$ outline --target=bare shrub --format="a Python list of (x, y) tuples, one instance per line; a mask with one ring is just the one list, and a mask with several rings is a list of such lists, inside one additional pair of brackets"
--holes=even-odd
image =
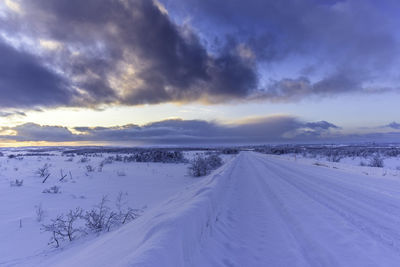
[(206, 159), (208, 165), (211, 170), (219, 168), (223, 163), (221, 158), (217, 155), (215, 154), (209, 155)]
[(51, 220), (51, 224), (43, 225), (43, 230), (52, 233), (52, 236), (48, 244), (55, 244), (56, 247), (59, 247), (61, 241), (67, 240), (72, 241), (79, 236), (86, 233), (83, 228), (76, 225), (77, 221), (82, 218), (83, 209), (79, 208), (74, 209), (76, 210), (70, 210), (66, 215), (62, 214), (57, 216), (56, 218)]
[(117, 171), (117, 175), (120, 176), (126, 176), (126, 173), (123, 171)]
[(57, 247), (59, 247), (61, 241), (67, 240), (71, 241), (83, 234), (87, 234), (88, 231), (98, 233), (106, 231), (110, 231), (111, 228), (116, 227), (129, 222), (140, 216), (142, 210), (138, 209), (133, 209), (127, 206), (124, 198), (125, 194), (120, 193), (117, 198), (116, 205), (117, 209), (113, 210), (107, 205), (109, 201), (106, 196), (103, 196), (101, 202), (89, 211), (84, 212), (84, 210), (80, 208), (76, 208), (75, 210), (70, 210), (66, 215), (62, 214), (53, 219), (50, 224), (43, 225), (42, 231), (43, 230), (52, 234), (49, 245), (53, 244)]
[(118, 215), (118, 221), (120, 224), (124, 224), (129, 222), (139, 217), (142, 212), (142, 210), (138, 209), (133, 209), (129, 207), (127, 207), (127, 202), (124, 197), (125, 195), (126, 197), (127, 193), (123, 194), (125, 193), (120, 192), (117, 197), (116, 204)]
[(384, 163), (382, 158), (379, 155), (375, 155), (370, 161), (369, 166), (372, 167), (380, 167), (380, 168), (384, 167)]
[(43, 219), (45, 215), (45, 212), (42, 207), (42, 204), (38, 204), (40, 205), (35, 205), (35, 209), (36, 219), (38, 222), (41, 222)]
[(205, 158), (204, 158), (200, 156), (191, 161), (191, 165), (189, 167), (189, 171), (192, 176), (197, 177), (204, 176), (208, 174), (209, 170), (207, 166), (207, 162), (206, 162)]
[(331, 155), (327, 156), (327, 160), (333, 162), (340, 162), (340, 161), (343, 157), (336, 154), (329, 154)]
[(11, 181), (10, 184), (10, 186), (15, 187), (19, 187), (23, 185), (23, 179), (20, 180), (16, 179), (14, 180), (16, 181)]
[(46, 177), (50, 174), (49, 171), (49, 166), (50, 168), (49, 164), (46, 163), (36, 171), (36, 175), (37, 174), (41, 177)]
[(53, 186), (49, 188), (43, 190), (42, 193), (46, 193), (55, 194), (61, 193), (60, 188), (61, 187), (54, 185), (56, 186)]
[(92, 165), (86, 165), (86, 168), (87, 172), (94, 172), (95, 169), (94, 168)]
[(224, 154), (237, 154), (239, 153), (239, 149), (235, 148), (225, 148), (221, 150), (221, 153)]
[(106, 158), (100, 162), (100, 163), (98, 167), (98, 172), (102, 172), (103, 169), (105, 165), (110, 164), (112, 164), (114, 159), (112, 158), (114, 157), (108, 157)]
[(107, 164), (112, 164), (114, 160), (113, 157), (108, 157), (104, 159), (101, 163), (103, 166)]
[(213, 170), (221, 166), (222, 164), (222, 159), (217, 155), (214, 154), (207, 157), (198, 156), (193, 160), (192, 160), (190, 165), (189, 168), (189, 172), (192, 176), (197, 177), (204, 176), (208, 174)]
[(59, 181), (63, 181), (64, 178), (66, 178), (67, 174), (64, 174), (62, 169), (60, 169), (60, 177)]
[(81, 163), (86, 163), (90, 161), (91, 160), (87, 157), (84, 157), (80, 158), (78, 162)]
[(97, 205), (91, 210), (87, 212), (86, 213), (84, 217), (86, 223), (86, 227), (90, 230), (94, 232), (109, 231), (111, 227), (112, 226), (118, 221), (118, 217), (116, 212), (113, 211), (107, 206), (108, 200), (106, 196), (103, 196), (101, 202)]

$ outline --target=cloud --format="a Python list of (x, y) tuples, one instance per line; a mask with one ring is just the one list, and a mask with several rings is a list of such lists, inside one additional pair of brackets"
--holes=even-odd
[(281, 143), (348, 143), (371, 142), (396, 142), (400, 137), (400, 132), (377, 132), (372, 131), (365, 133), (344, 133), (339, 126), (326, 121), (308, 122), (292, 116), (281, 115), (253, 118), (227, 123), (211, 121), (173, 119), (154, 122), (143, 125), (130, 124), (121, 126), (107, 127), (77, 127), (70, 129), (60, 126), (41, 125), (33, 123), (28, 123), (12, 127), (0, 127), (0, 140), (21, 142), (25, 141), (42, 142), (72, 142), (76, 144), (83, 143), (104, 143), (114, 145), (134, 145), (138, 144), (147, 145), (185, 145), (230, 144), (235, 145)]
[[(390, 17), (384, 15), (398, 5), (383, 3), (377, 7), (371, 1), (332, 1), (324, 3), (313, 0), (298, 1), (290, 0), (276, 1), (262, 0), (218, 2), (206, 0), (170, 1), (126, 0), (71, 0), (37, 1), (19, 0), (17, 10), (5, 7), (0, 20), (0, 53), (1, 59), (0, 88), (5, 97), (0, 98), (0, 107), (77, 106), (96, 107), (103, 104), (130, 105), (199, 101), (210, 103), (218, 103), (236, 100), (245, 101), (257, 99), (276, 101), (295, 101), (312, 96), (322, 97), (355, 92), (362, 93), (381, 92), (378, 79), (382, 73), (390, 73), (398, 59), (398, 43)], [(289, 76), (267, 82), (270, 74), (263, 66), (273, 66), (286, 63), (303, 70), (302, 76)], [(193, 18), (191, 23), (181, 22), (179, 10)], [(289, 61), (292, 56), (299, 56), (303, 61)]]
[(15, 135), (0, 135), (0, 139), (4, 139), (18, 141), (45, 141), (52, 142), (73, 141), (80, 137), (71, 133), (66, 127), (58, 126), (43, 126), (33, 123), (27, 123), (13, 127), (4, 127), (0, 128), (0, 133), (6, 131), (10, 131), (15, 132)]
[(39, 105), (53, 106), (70, 103), (74, 93), (68, 89), (68, 82), (60, 76), (42, 64), (38, 58), (24, 51), (15, 49), (15, 48), (3, 42), (0, 37), (0, 90), (1, 94), (0, 101), (0, 107), (32, 107)]
[(27, 115), (24, 112), (20, 111), (0, 111), (0, 117), (5, 117), (20, 116), (24, 117)]
[[(297, 101), (311, 95), (321, 97), (350, 93), (380, 93), (389, 89), (385, 84), (389, 81), (391, 89), (398, 91), (396, 79), (397, 74), (395, 70), (399, 60), (399, 37), (396, 31), (398, 20), (394, 18), (394, 11), (400, 9), (400, 3), (393, 1), (382, 1), (378, 3), (374, 1), (342, 0), (337, 1), (293, 0), (276, 1), (272, 0), (226, 1), (217, 2), (210, 0), (164, 0), (167, 7), (183, 17), (190, 14), (192, 24), (211, 39), (228, 34), (234, 36), (251, 49), (258, 63), (269, 67), (258, 70), (267, 78), (272, 76), (269, 70), (274, 70), (273, 66), (280, 66), (278, 75), (284, 77), (259, 85), (265, 99), (276, 101)], [(298, 69), (303, 77), (290, 76), (281, 69)]]
[(313, 122), (305, 123), (305, 126), (308, 127), (312, 129), (318, 129), (327, 130), (331, 128), (336, 129), (340, 128), (339, 127), (333, 124), (326, 121), (321, 121), (317, 122)]
[[(50, 1), (20, 1), (22, 13), (9, 15), (7, 24), (4, 20), (0, 30), (20, 41), (13, 32), (44, 44), (50, 43), (57, 44), (57, 49), (49, 49), (48, 45), (41, 47), (40, 52), (43, 56), (34, 63), (39, 66), (41, 59), (55, 69), (60, 71), (69, 84), (62, 84), (63, 80), (55, 75), (49, 79), (49, 86), (53, 79), (56, 94), (59, 88), (64, 87), (64, 101), (58, 101), (60, 105), (83, 105), (87, 106), (105, 103), (132, 105), (138, 104), (203, 100), (209, 102), (220, 102), (232, 98), (244, 97), (256, 88), (258, 78), (253, 64), (241, 56), (235, 47), (227, 42), (222, 53), (211, 54), (191, 28), (186, 25), (177, 25), (152, 1), (143, 0), (127, 1), (93, 1), (62, 0)], [(58, 99), (47, 99), (45, 94), (42, 102), (35, 98), (28, 98), (32, 104), (45, 105), (57, 102)], [(39, 84), (33, 89), (29, 82), (20, 86), (27, 92), (31, 90), (48, 90)], [(15, 103), (0, 103), (3, 106), (14, 106), (19, 101), (15, 99)], [(29, 75), (23, 68), (16, 74)], [(71, 92), (80, 92), (75, 98)]]
[(133, 124), (123, 126), (109, 127), (75, 127), (73, 132), (66, 127), (56, 126), (44, 126), (32, 123), (23, 124), (15, 127), (3, 127), (0, 132), (13, 131), (15, 135), (0, 135), (0, 139), (20, 141), (45, 141), (52, 142), (85, 141), (118, 143), (122, 142), (129, 143), (160, 144), (187, 144), (220, 143), (247, 143), (280, 142), (294, 140), (299, 136), (305, 133), (313, 133), (313, 138), (317, 138), (338, 127), (330, 123), (324, 121), (320, 122), (304, 122), (294, 117), (288, 116), (272, 116), (245, 120), (232, 123), (224, 124), (211, 121), (195, 120), (185, 120), (177, 119), (160, 121), (146, 124), (141, 126)]
[(400, 130), (400, 123), (394, 122), (392, 122), (382, 127), (386, 127), (398, 130)]

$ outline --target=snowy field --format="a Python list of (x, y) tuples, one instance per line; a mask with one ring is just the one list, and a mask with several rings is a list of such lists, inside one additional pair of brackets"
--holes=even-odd
[[(137, 215), (142, 215), (173, 195), (200, 181), (188, 174), (188, 163), (125, 162), (113, 160), (109, 161), (108, 157), (121, 157), (125, 154), (99, 154), (93, 153), (86, 156), (74, 154), (65, 155), (59, 150), (36, 153), (20, 150), (3, 150), (0, 163), (0, 266), (32, 266), (30, 259), (45, 257), (50, 254), (56, 254), (79, 243), (89, 243), (104, 233), (89, 233), (71, 242), (65, 241), (60, 243), (60, 247), (55, 249), (55, 244), (48, 245), (52, 233), (43, 231), (43, 225), (48, 224), (60, 214), (65, 214), (70, 210), (79, 207), (85, 211), (89, 211), (97, 206), (105, 195), (107, 198), (107, 205), (110, 209), (117, 210), (117, 198), (121, 197), (122, 210), (132, 208)], [(186, 160), (190, 160), (199, 155), (205, 155), (205, 151), (189, 151), (183, 153)], [(223, 160), (229, 160), (230, 156), (222, 155)], [(45, 172), (42, 176), (39, 170)]]
[(260, 147), (254, 150), (268, 154), (269, 156), (306, 164), (324, 167), (344, 170), (355, 173), (360, 173), (365, 175), (384, 176), (400, 176), (400, 147), (396, 145), (352, 146), (324, 146), (308, 145), (297, 146), (288, 146)]
[[(4, 155), (0, 158), (0, 208), (0, 266), (194, 266), (388, 266), (398, 266), (400, 259), (400, 174), (397, 168), (398, 157), (384, 158), (384, 167), (360, 166), (357, 159), (343, 158), (336, 163), (323, 156), (310, 157), (297, 154), (270, 155), (248, 151), (242, 152), (238, 155), (221, 155), (224, 164), (205, 177), (195, 178), (187, 174), (190, 163), (160, 163), (111, 161), (98, 170), (108, 155), (100, 155), (67, 157), (59, 151), (47, 156), (8, 157), (11, 151), (3, 151)], [(49, 232), (43, 232), (42, 226), (58, 215), (76, 207), (90, 210), (98, 204), (104, 195), (108, 196), (110, 209), (115, 205), (121, 191), (126, 200), (124, 204), (141, 214), (127, 224), (120, 224), (107, 231), (87, 234), (70, 242), (66, 240), (57, 248), (47, 244), (51, 236)], [(206, 157), (207, 151), (184, 151), (184, 156), (190, 161), (200, 154)], [(44, 183), (37, 170), (46, 164), (51, 174)], [(42, 193), (54, 185), (60, 186), (60, 193)], [(38, 221), (37, 208), (40, 204), (45, 212), (42, 221)], [(24, 179), (22, 186), (11, 185), (16, 179)], [(88, 165), (94, 169), (89, 172)]]

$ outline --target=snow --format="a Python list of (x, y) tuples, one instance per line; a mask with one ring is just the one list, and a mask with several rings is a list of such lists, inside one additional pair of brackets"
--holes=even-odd
[[(90, 157), (90, 161), (86, 163), (77, 163), (81, 157), (77, 156), (72, 162), (66, 161), (67, 157), (57, 155), (46, 157), (26, 157), (22, 160), (0, 157), (0, 225), (0, 266), (10, 266), (14, 263), (18, 266), (27, 259), (37, 255), (48, 254), (48, 250), (53, 250), (47, 244), (51, 234), (41, 232), (41, 223), (47, 223), (58, 215), (76, 207), (88, 209), (99, 203), (103, 195), (107, 195), (110, 201), (110, 206), (114, 206), (115, 200), (120, 191), (126, 194), (127, 205), (133, 208), (143, 208), (145, 212), (171, 196), (198, 181), (187, 175), (187, 164), (139, 163), (129, 163), (115, 162), (105, 165), (102, 172), (98, 172), (97, 167), (104, 158), (96, 157)], [(44, 184), (42, 182), (43, 178), (34, 173), (46, 163), (51, 165), (50, 176)], [(36, 221), (35, 206), (40, 204), (45, 211), (45, 217), (43, 222)], [(61, 194), (43, 194), (43, 190), (54, 185), (60, 186)], [(11, 187), (10, 182), (16, 179), (24, 179), (23, 187)], [(93, 172), (87, 172), (85, 167), (89, 164), (97, 169)], [(59, 181), (61, 168), (67, 176), (62, 182)], [(117, 172), (124, 172), (125, 176), (120, 176)], [(62, 247), (67, 247), (71, 244), (65, 243)], [(20, 228), (20, 219), (22, 223), (22, 228)], [(26, 266), (31, 265), (28, 260)]]
[[(76, 170), (76, 183), (68, 182), (61, 184), (63, 193), (58, 195), (39, 194), (37, 190), (43, 187), (36, 177), (25, 178), (23, 187), (10, 187), (4, 176), (16, 172), (22, 172), (22, 161), (13, 161), (1, 175), (1, 203), (7, 203), (0, 212), (0, 217), (8, 219), (0, 221), (0, 240), (10, 240), (8, 245), (0, 244), (0, 266), (194, 266), (363, 266), (398, 266), (400, 259), (400, 182), (393, 169), (384, 176), (381, 169), (357, 166), (343, 163), (332, 163), (307, 159), (267, 155), (251, 152), (242, 152), (238, 156), (229, 158), (225, 164), (205, 178), (191, 178), (184, 175), (185, 164), (136, 164), (107, 165), (102, 173), (92, 173), (88, 176)], [(72, 202), (84, 207), (93, 205), (104, 192), (117, 193), (122, 188), (129, 191), (133, 207), (149, 205), (143, 215), (129, 224), (105, 234), (84, 238), (65, 245), (59, 249), (45, 249), (46, 235), (40, 232), (33, 234), (31, 230), (39, 225), (34, 219), (32, 206), (41, 201), (49, 209), (70, 208)], [(63, 166), (67, 169), (78, 164), (62, 161), (61, 156), (58, 163), (52, 160), (53, 166)], [(116, 171), (123, 168), (127, 176), (117, 176)], [(18, 220), (23, 217), (23, 227), (19, 229)], [(29, 239), (20, 231), (29, 231)], [(14, 164), (19, 165), (18, 171), (13, 171)], [(31, 170), (25, 172), (26, 177), (33, 174)], [(36, 162), (24, 163), (35, 167)]]
[(315, 158), (305, 157), (300, 154), (286, 154), (284, 155), (268, 155), (268, 157), (273, 158), (281, 159), (298, 163), (309, 165), (314, 165), (323, 167), (336, 169), (343, 170), (350, 173), (369, 175), (376, 176), (383, 176), (400, 177), (400, 157), (389, 157), (383, 159), (384, 163), (384, 167), (382, 168), (373, 167), (365, 166), (360, 166), (360, 162), (369, 163), (370, 158), (350, 157), (341, 158), (340, 162), (335, 162), (329, 161), (324, 157), (317, 157)]

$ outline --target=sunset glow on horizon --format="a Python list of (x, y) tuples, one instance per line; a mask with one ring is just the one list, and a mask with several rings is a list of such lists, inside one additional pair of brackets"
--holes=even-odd
[(46, 1), (7, 0), (0, 3), (0, 146), (94, 145), (162, 145), (234, 143), (320, 143), (395, 142), (400, 140), (399, 89), (399, 33), (400, 19), (394, 11), (399, 9), (399, 3), (387, 1), (294, 1), (234, 1), (166, 0), (70, 1), (66, 0)]

